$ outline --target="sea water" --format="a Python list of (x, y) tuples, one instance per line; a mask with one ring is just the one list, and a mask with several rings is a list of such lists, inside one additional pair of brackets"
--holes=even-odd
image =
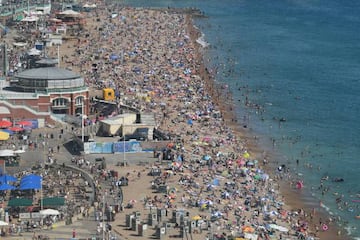
[[(304, 190), (312, 196), (305, 201), (312, 204), (322, 201), (327, 210), (340, 219), (343, 227), (354, 237), (360, 237), (360, 221), (354, 218), (360, 214), (360, 159), (360, 41), (360, 1), (352, 0), (343, 1), (339, 0), (225, 0), (221, 1), (209, 0), (131, 0), (120, 3), (140, 7), (197, 7), (209, 17), (196, 19), (195, 23), (205, 35), (204, 39), (211, 45), (207, 48), (206, 57), (211, 61), (207, 64), (217, 71), (216, 80), (232, 89), (239, 124), (246, 127), (246, 131), (256, 136), (264, 150), (275, 153), (275, 160), (290, 167), (305, 184)], [(320, 189), (320, 178), (328, 176)], [(342, 178), (345, 182), (332, 182), (336, 178)], [(340, 198), (341, 203), (337, 206), (335, 198)]]

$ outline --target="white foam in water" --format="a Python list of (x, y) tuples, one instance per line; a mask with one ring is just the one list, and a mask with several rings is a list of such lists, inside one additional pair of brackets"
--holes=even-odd
[(348, 235), (351, 235), (352, 231), (352, 227), (350, 226), (344, 228), (347, 232)]
[(205, 41), (205, 36), (202, 32), (202, 35), (195, 41), (198, 43), (204, 48), (208, 47), (210, 45), (209, 43)]

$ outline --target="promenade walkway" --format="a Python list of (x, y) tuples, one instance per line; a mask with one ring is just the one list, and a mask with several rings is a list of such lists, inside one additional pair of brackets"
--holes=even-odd
[[(48, 128), (44, 129), (34, 129), (30, 138), (33, 140), (37, 139), (40, 143), (39, 133), (53, 136), (46, 139), (46, 145), (45, 149), (41, 147), (32, 151), (28, 151), (22, 158), (21, 165), (17, 168), (8, 169), (9, 173), (19, 171), (23, 169), (28, 169), (35, 165), (44, 165), (47, 159), (47, 153), (49, 148), (57, 149), (57, 146), (60, 146), (59, 152), (55, 151), (53, 157), (59, 166), (65, 164), (67, 168), (88, 174), (92, 179), (92, 176), (84, 169), (77, 167), (71, 160), (74, 156), (62, 145), (67, 142), (72, 135), (72, 132), (65, 130), (60, 138), (60, 128)], [(48, 237), (48, 239), (70, 239), (74, 230), (78, 239), (103, 239), (102, 233), (99, 233), (99, 223), (103, 223), (100, 221), (96, 221), (94, 208), (92, 207), (88, 217), (84, 217), (80, 214), (73, 217), (72, 220), (72, 224), (66, 225), (64, 221), (55, 223), (52, 229), (45, 229), (28, 232), (24, 231), (19, 235), (8, 236), (2, 239), (32, 239), (35, 233), (36, 237), (40, 235)], [(86, 155), (85, 158), (94, 164), (96, 158), (105, 157), (107, 166), (107, 169), (111, 170), (111, 166), (115, 166), (120, 162), (124, 162), (124, 154), (96, 154), (92, 155)], [(155, 161), (151, 153), (130, 153), (125, 155), (127, 164), (135, 165), (141, 162), (146, 162), (150, 163)], [(101, 187), (102, 191), (110, 191), (110, 181), (101, 181)], [(106, 200), (109, 204), (113, 204), (116, 201), (120, 201), (119, 195), (117, 199), (110, 198)], [(122, 239), (113, 232), (111, 237), (106, 235), (106, 239)]]

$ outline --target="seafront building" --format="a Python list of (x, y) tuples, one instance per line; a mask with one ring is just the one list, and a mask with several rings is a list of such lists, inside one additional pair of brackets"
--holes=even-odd
[(15, 82), (9, 82), (5, 80), (0, 80), (0, 118), (9, 120), (24, 119), (38, 119), (39, 127), (47, 122), (56, 121), (59, 115), (74, 115), (83, 113), (87, 115), (87, 111), (89, 104), (89, 91), (85, 84), (84, 78), (74, 72), (56, 67), (52, 66), (48, 67), (35, 68), (23, 71), (15, 75)]
[[(39, 51), (38, 55), (43, 57), (42, 60), (32, 58), (32, 52), (21, 56), (28, 58), (15, 74), (11, 70), (9, 65), (8, 46), (4, 41), (1, 45), (0, 58), (0, 69), (1, 73), (0, 84), (0, 119), (4, 119), (12, 121), (19, 119), (37, 119), (40, 127), (44, 125), (61, 119), (66, 115), (72, 116), (82, 114), (88, 114), (89, 104), (89, 91), (82, 76), (67, 69), (63, 69), (57, 66), (58, 60), (48, 59), (45, 52), (45, 43), (51, 47), (53, 39), (46, 39), (43, 46), (36, 46), (30, 51)], [(11, 30), (6, 27), (12, 25), (11, 21), (20, 22), (22, 18), (29, 17), (34, 12), (40, 16), (44, 16), (51, 13), (51, 1), (45, 0), (41, 2), (37, 1), (21, 1), (16, 3), (1, 1), (0, 13), (2, 33), (7, 35)], [(14, 47), (23, 47), (17, 44), (32, 47), (26, 42), (14, 43)], [(60, 16), (69, 16), (64, 14)], [(57, 35), (61, 38), (61, 34)], [(37, 64), (29, 64), (35, 62)], [(57, 42), (55, 44), (62, 44)]]

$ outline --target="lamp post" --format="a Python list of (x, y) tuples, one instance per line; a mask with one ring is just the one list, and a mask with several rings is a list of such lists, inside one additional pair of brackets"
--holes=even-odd
[(105, 229), (106, 231), (105, 224), (105, 199), (106, 191), (103, 196), (103, 200), (102, 213), (102, 239), (105, 240)]
[(122, 133), (123, 137), (122, 135), (123, 139), (123, 163), (125, 168), (126, 164), (126, 151), (125, 136), (125, 118), (123, 114), (123, 125), (122, 127), (123, 129)]
[(81, 108), (82, 112), (81, 117), (81, 129), (82, 139), (82, 143), (84, 143), (84, 98), (82, 99)]

